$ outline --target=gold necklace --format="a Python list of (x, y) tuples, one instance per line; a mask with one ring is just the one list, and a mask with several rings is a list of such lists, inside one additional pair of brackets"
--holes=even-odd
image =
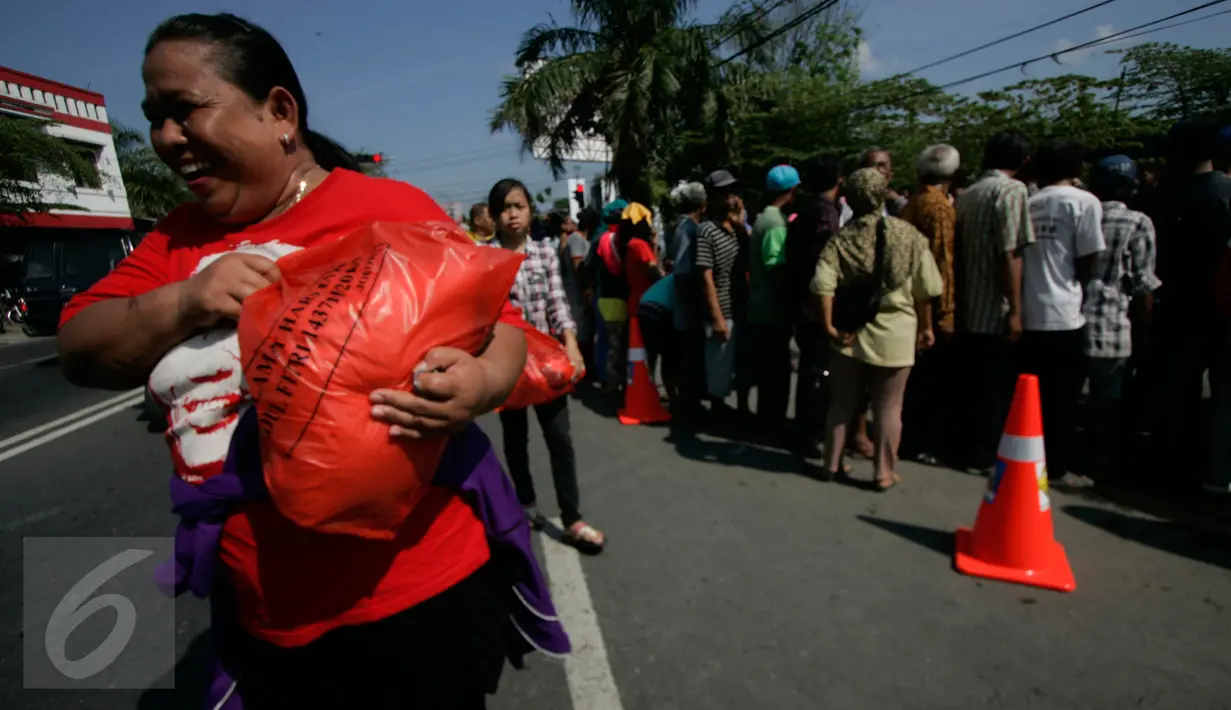
[(308, 182), (307, 177), (316, 166), (312, 166), (299, 181), (297, 187), (295, 195), (292, 201), (278, 208), (264, 219), (271, 219), (276, 216), (281, 215), (300, 202), (306, 194), (308, 186)]

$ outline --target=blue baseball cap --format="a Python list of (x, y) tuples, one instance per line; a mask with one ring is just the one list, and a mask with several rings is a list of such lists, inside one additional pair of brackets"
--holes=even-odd
[(1137, 179), (1138, 174), (1136, 162), (1124, 155), (1118, 154), (1103, 158), (1096, 164), (1094, 177), (1106, 179), (1120, 178), (1133, 180)]
[(798, 186), (801, 182), (799, 174), (795, 168), (788, 165), (779, 165), (772, 168), (767, 175), (766, 184), (766, 189), (772, 192), (784, 192)]

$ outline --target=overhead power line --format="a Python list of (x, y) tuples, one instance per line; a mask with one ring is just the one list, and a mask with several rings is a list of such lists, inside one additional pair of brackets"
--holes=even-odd
[(897, 75), (899, 77), (908, 76), (970, 55), (988, 48), (1001, 44), (1062, 22), (1110, 4), (1119, 0), (1102, 0), (1102, 1), (1052, 20), (1026, 29), (947, 57), (935, 61)]
[[(740, 23), (740, 25), (756, 23), (762, 20), (775, 10), (794, 0), (778, 0), (772, 4), (760, 7), (755, 16)], [(740, 34), (742, 27), (737, 27), (724, 37), (719, 39), (710, 50), (715, 51)]]
[(837, 4), (840, 0), (821, 0), (817, 5), (782, 25), (750, 45), (717, 63), (714, 68), (721, 67), (760, 48), (771, 41), (808, 21)]
[(1092, 47), (1124, 39), (1130, 36), (1139, 36), (1139, 31), (1227, 2), (1229, 0), (1213, 0), (1195, 7), (1094, 40), (1068, 48), (1018, 62), (941, 85), (903, 95), (881, 103), (856, 108), (852, 111), (863, 111), (877, 109), (903, 101), (975, 81), (1015, 69), (1023, 69), (1031, 64), (1049, 59), (1057, 60), (1060, 56)]
[(1170, 24), (1116, 38), (1114, 41), (1120, 41), (1150, 34), (1181, 26), (1200, 22), (1220, 16), (1231, 14), (1231, 10), (1224, 10), (1219, 12), (1209, 14), (1204, 16)]

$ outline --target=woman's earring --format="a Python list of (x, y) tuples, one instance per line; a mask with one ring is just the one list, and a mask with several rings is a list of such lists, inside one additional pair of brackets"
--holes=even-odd
[(290, 133), (285, 133), (280, 136), (279, 141), (287, 153), (293, 152), (294, 148), (294, 143)]

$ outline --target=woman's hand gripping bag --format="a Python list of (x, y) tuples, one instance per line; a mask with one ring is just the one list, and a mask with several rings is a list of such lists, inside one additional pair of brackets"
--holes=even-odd
[(520, 409), (554, 400), (569, 393), (573, 388), (573, 383), (578, 373), (570, 360), (564, 347), (559, 341), (521, 320), (519, 324), (525, 334), (527, 351), (526, 364), (516, 386), (499, 409)]
[(410, 390), (413, 370), (433, 347), (448, 346), (478, 354), (496, 325), (523, 258), (506, 250), (478, 247), (454, 225), (446, 223), (373, 223), (336, 241), (289, 255), (278, 262), (282, 280), (246, 298), (237, 330), (246, 381), (257, 410), (264, 477), (275, 506), (287, 518), (306, 529), (377, 539), (393, 539), (430, 484), (447, 440), (408, 441), (391, 438), (388, 425), (372, 419), (370, 393), (381, 388)]

